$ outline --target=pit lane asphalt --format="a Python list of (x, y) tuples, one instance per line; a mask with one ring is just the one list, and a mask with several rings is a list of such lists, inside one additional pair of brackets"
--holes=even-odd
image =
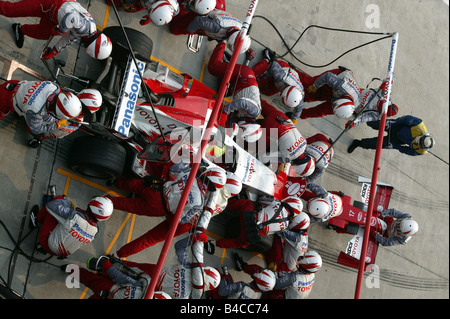
[[(399, 32), (399, 44), (395, 67), (396, 78), (393, 86), (392, 99), (400, 108), (398, 116), (410, 114), (422, 118), (437, 142), (432, 155), (410, 157), (393, 150), (383, 150), (378, 181), (394, 185), (394, 190), (389, 206), (409, 213), (420, 223), (419, 233), (405, 246), (379, 249), (376, 262), (380, 276), (380, 288), (369, 288), (364, 283), (360, 298), (394, 299), (448, 298), (449, 258), (449, 227), (448, 108), (448, 47), (448, 5), (443, 1), (396, 0), (342, 1), (284, 0), (273, 7), (273, 1), (259, 1), (256, 13), (269, 19), (282, 33), (287, 43), (291, 46), (306, 27), (313, 24), (338, 28), (376, 32)], [(106, 187), (104, 182), (85, 179), (76, 175), (67, 167), (68, 149), (73, 135), (59, 141), (45, 141), (39, 150), (26, 147), (28, 137), (23, 121), (12, 115), (0, 121), (0, 178), (0, 219), (18, 241), (29, 232), (27, 217), (31, 206), (40, 202), (48, 184), (56, 185), (58, 190), (67, 194), (74, 204), (83, 208), (92, 196), (117, 191)], [(66, 288), (66, 275), (56, 267), (69, 262), (82, 266), (89, 257), (114, 251), (161, 221), (157, 218), (148, 218), (116, 211), (108, 222), (103, 224), (95, 241), (64, 261), (52, 258), (47, 262), (31, 262), (21, 254), (15, 255), (8, 273), (13, 242), (0, 227), (0, 275), (11, 282), (11, 288), (29, 299), (72, 299), (87, 298), (90, 293), (83, 288)], [(310, 230), (310, 247), (321, 254), (325, 264), (316, 276), (316, 283), (310, 295), (311, 299), (328, 298), (353, 299), (357, 275), (355, 270), (335, 263), (339, 252), (345, 249), (349, 236), (336, 233), (316, 223)], [(123, 25), (144, 31), (155, 42), (152, 56), (216, 88), (218, 82), (204, 69), (216, 42), (204, 41), (200, 53), (194, 54), (186, 48), (187, 36), (172, 36), (166, 27), (140, 26), (138, 22), (143, 12), (133, 14), (120, 12)], [(352, 129), (335, 144), (335, 156), (319, 183), (329, 190), (341, 190), (359, 201), (360, 186), (357, 182), (358, 175), (370, 178), (375, 151), (357, 149), (350, 155), (345, 152), (353, 138), (372, 137), (375, 131), (365, 126)], [(309, 30), (292, 51), (301, 61), (314, 65), (325, 64), (352, 47), (374, 39), (374, 36), (315, 30)], [(306, 67), (288, 54), (285, 58), (301, 69), (313, 75), (341, 65), (350, 67), (363, 87), (375, 77), (383, 79), (386, 75), (391, 40), (384, 40), (350, 53), (326, 68)], [(10, 26), (13, 22), (29, 23), (37, 20), (33, 18), (10, 19), (0, 16), (0, 58), (3, 78), (7, 73), (10, 61), (14, 60), (45, 76), (49, 76), (38, 56), (45, 42), (26, 38), (23, 49), (16, 49)], [(260, 59), (263, 44), (281, 55), (287, 51), (270, 25), (261, 18), (254, 18), (251, 33), (254, 48), (259, 53), (251, 65)], [(297, 127), (306, 138), (320, 131), (331, 138), (339, 136), (345, 123), (332, 116), (299, 121)], [(118, 24), (113, 12), (100, 0), (94, 1), (80, 0), (81, 4), (88, 8), (100, 28)], [(214, 256), (205, 256), (206, 263), (218, 267), (227, 265), (236, 280), (250, 281), (250, 276), (232, 270), (231, 250), (217, 249)], [(156, 262), (162, 243), (128, 258), (138, 262)], [(227, 0), (227, 11), (243, 20), (250, 1)], [(59, 57), (67, 59), (67, 69), (84, 67), (75, 60), (76, 49), (70, 48)], [(27, 254), (32, 254), (36, 233), (31, 233), (20, 245)], [(240, 251), (249, 263), (265, 264), (260, 255)], [(13, 74), (13, 79), (33, 79), (28, 73), (18, 68)], [(210, 238), (220, 234), (220, 225), (211, 224)], [(175, 263), (175, 257), (172, 249), (165, 264)], [(41, 259), (47, 257), (34, 252), (33, 257)], [(378, 7), (379, 26), (375, 15)]]

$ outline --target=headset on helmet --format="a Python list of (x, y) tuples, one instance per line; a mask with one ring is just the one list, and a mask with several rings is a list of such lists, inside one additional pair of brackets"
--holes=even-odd
[(293, 210), (296, 215), (300, 214), (302, 212), (303, 208), (303, 203), (299, 197), (295, 196), (290, 196), (285, 198), (281, 201), (289, 205)]
[(308, 202), (307, 206), (309, 214), (314, 217), (319, 219), (323, 219), (324, 218), (330, 214), (332, 208), (329, 203), (326, 199), (318, 198), (313, 198)]
[(338, 118), (345, 119), (349, 117), (353, 114), (355, 106), (351, 98), (349, 97), (344, 97), (338, 99), (333, 102), (332, 103), (333, 107), (333, 111), (334, 113)]
[(219, 167), (213, 167), (206, 169), (200, 176), (200, 178), (206, 178), (214, 185), (216, 189), (218, 189), (222, 188), (225, 184), (227, 180), (227, 178), (225, 170)]
[(94, 38), (89, 39), (89, 43), (85, 48), (86, 53), (90, 56), (95, 59), (101, 60), (105, 59), (109, 57), (112, 51), (112, 43), (110, 39), (105, 35), (101, 32), (97, 32), (93, 37)]
[(171, 0), (161, 0), (154, 3), (149, 13), (149, 18), (155, 25), (160, 26), (164, 25), (168, 23), (172, 20), (173, 16), (177, 14), (179, 10), (179, 5), (177, 1)]
[(235, 196), (239, 194), (241, 192), (242, 188), (242, 183), (239, 177), (235, 174), (231, 172), (227, 172), (226, 175), (227, 176), (226, 183), (225, 185), (230, 192), (231, 196)]
[(55, 110), (55, 114), (57, 118), (62, 119), (71, 119), (76, 117), (80, 114), (82, 110), (82, 106), (80, 101), (77, 96), (70, 92), (63, 92), (58, 95), (56, 101)]
[(203, 267), (203, 274), (205, 290), (206, 291), (214, 289), (219, 285), (221, 278), (221, 276), (218, 270), (212, 267), (208, 266), (207, 267)]
[(282, 91), (281, 96), (282, 103), (286, 106), (292, 108), (294, 108), (300, 104), (303, 99), (304, 94), (303, 93), (298, 87), (294, 86), (288, 86)]
[(410, 237), (415, 235), (418, 231), (419, 227), (417, 222), (411, 218), (407, 218), (400, 221), (400, 231), (406, 236)]
[(276, 277), (274, 272), (268, 269), (265, 269), (260, 272), (254, 274), (253, 276), (256, 284), (259, 290), (264, 292), (269, 291), (270, 291), (274, 288), (276, 281)]
[(169, 294), (166, 293), (162, 291), (155, 291), (153, 295), (153, 299), (172, 299)]
[(246, 141), (250, 143), (256, 142), (262, 135), (262, 129), (260, 125), (255, 123), (241, 121), (239, 122), (238, 123), (239, 127), (243, 129), (243, 133), (240, 136)]
[(88, 89), (84, 89), (77, 94), (77, 96), (83, 105), (87, 107), (91, 113), (94, 113), (99, 110), (102, 104), (102, 96), (100, 92), (98, 90), (89, 88)]
[(314, 172), (316, 165), (315, 166), (316, 161), (315, 157), (312, 156), (308, 154), (306, 154), (305, 159), (300, 162), (298, 163), (300, 164), (296, 164), (294, 160), (292, 163), (292, 166), (300, 177), (305, 177), (309, 176)]
[(96, 197), (90, 201), (88, 205), (88, 207), (90, 210), (94, 215), (98, 221), (102, 221), (106, 220), (110, 217), (113, 212), (113, 204), (111, 200), (109, 198), (105, 197)]
[[(229, 37), (227, 41), (227, 46), (230, 51), (234, 51), (235, 46), (237, 45), (236, 41), (238, 38), (239, 33), (240, 35), (240, 30), (235, 30)], [(249, 35), (245, 35), (244, 40), (239, 54), (241, 54), (245, 52), (250, 48), (251, 44), (251, 39)]]
[(314, 273), (318, 271), (321, 268), (322, 264), (322, 259), (320, 255), (315, 251), (311, 250), (312, 251), (307, 251), (304, 255), (299, 257), (298, 262), (298, 266), (299, 270), (308, 272), (309, 273)]
[(305, 212), (301, 212), (301, 213), (295, 216), (294, 218), (290, 223), (288, 227), (289, 230), (306, 230), (309, 228), (310, 224), (310, 220), (309, 216)]
[(206, 15), (214, 10), (216, 6), (216, 0), (190, 0), (189, 4), (192, 10), (195, 12), (200, 15)]

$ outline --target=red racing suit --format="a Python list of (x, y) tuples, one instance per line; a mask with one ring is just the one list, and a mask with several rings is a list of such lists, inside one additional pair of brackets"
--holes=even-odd
[[(257, 119), (261, 113), (261, 103), (260, 94), (257, 81), (253, 70), (248, 66), (240, 64), (236, 64), (233, 70), (230, 80), (230, 87), (233, 91), (233, 101), (224, 107), (224, 112), (228, 114), (237, 110), (240, 118), (246, 116)], [(222, 78), (225, 74), (228, 67), (229, 63), (221, 61), (226, 47), (226, 43), (222, 42), (215, 47), (208, 64), (208, 70), (210, 74)]]
[(12, 18), (17, 17), (36, 17), (40, 18), (39, 24), (25, 24), (20, 27), (23, 34), (39, 40), (47, 40), (53, 35), (65, 35), (55, 46), (58, 51), (73, 42), (73, 37), (85, 37), (97, 32), (95, 22), (89, 12), (80, 5), (77, 1), (73, 0), (23, 0), (18, 2), (0, 1), (0, 14), (4, 16)]
[[(120, 248), (116, 253), (119, 258), (123, 258), (139, 252), (147, 248), (165, 240), (171, 224), (175, 210), (179, 202), (179, 198), (190, 170), (190, 168), (186, 168), (184, 164), (180, 163), (172, 166), (170, 171), (174, 172), (174, 180), (166, 182), (161, 190), (156, 190), (149, 186), (145, 186), (145, 179), (119, 179), (115, 182), (115, 186), (122, 189), (134, 192), (140, 196), (133, 198), (121, 198), (108, 196), (112, 201), (115, 209), (126, 211), (140, 215), (166, 217), (165, 220), (146, 233)], [(197, 217), (197, 214), (203, 209), (205, 192), (203, 183), (198, 179), (191, 189), (190, 195), (175, 233), (175, 237), (185, 233), (191, 229)]]
[(305, 88), (305, 93), (304, 100), (305, 102), (326, 101), (316, 106), (309, 108), (304, 108), (300, 117), (301, 119), (305, 119), (313, 117), (321, 117), (333, 114), (333, 110), (331, 100), (333, 96), (333, 89), (329, 86), (325, 85), (317, 89), (317, 91), (313, 94), (309, 92), (307, 88), (313, 85), (316, 81), (319, 78), (326, 73), (330, 72), (336, 75), (344, 71), (338, 68), (330, 70), (316, 76), (311, 76), (306, 73), (296, 69), (300, 79)]
[(261, 100), (262, 106), (262, 115), (264, 119), (261, 124), (261, 126), (266, 135), (266, 146), (268, 149), (271, 143), (278, 143), (278, 162), (290, 162), (298, 158), (303, 158), (307, 145), (306, 139), (301, 134), (291, 120), (282, 112), (264, 100)]
[[(260, 90), (262, 94), (269, 96), (279, 93), (281, 94), (286, 87), (291, 86), (296, 86), (304, 95), (304, 89), (299, 77), (298, 72), (294, 69), (285, 61), (281, 60), (277, 60), (270, 63), (266, 58), (253, 65), (253, 70), (258, 80)], [(292, 119), (297, 119), (300, 117), (303, 107), (303, 99), (298, 106), (296, 106), (292, 115)]]
[[(180, 13), (173, 17), (169, 25), (171, 33), (176, 35), (185, 34), (187, 33), (187, 29), (189, 25), (194, 19), (198, 14), (192, 11), (189, 7), (188, 1), (178, 0), (180, 7)], [(217, 10), (226, 11), (226, 7), (225, 0), (216, 0), (216, 5), (215, 9)]]
[(238, 237), (234, 238), (223, 238), (216, 241), (217, 246), (223, 248), (244, 248), (256, 241), (265, 236), (283, 231), (288, 227), (290, 219), (290, 212), (284, 207), (280, 207), (283, 203), (277, 200), (275, 200), (269, 205), (259, 210), (252, 201), (245, 199), (239, 199), (235, 200), (230, 200), (226, 210), (235, 210), (240, 211), (240, 233)]

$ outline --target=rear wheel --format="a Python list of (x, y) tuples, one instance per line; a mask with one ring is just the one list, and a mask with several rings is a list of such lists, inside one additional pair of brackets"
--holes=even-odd
[(70, 151), (69, 165), (71, 169), (83, 175), (94, 178), (106, 180), (110, 179), (114, 179), (122, 175), (126, 161), (127, 153), (124, 147), (116, 142), (93, 136), (82, 136), (73, 141)]

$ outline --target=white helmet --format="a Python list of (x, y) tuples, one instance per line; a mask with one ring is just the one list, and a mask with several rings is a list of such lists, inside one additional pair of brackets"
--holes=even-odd
[(299, 257), (298, 262), (298, 266), (299, 270), (305, 271), (309, 273), (314, 273), (318, 271), (321, 268), (322, 264), (322, 259), (320, 255), (315, 251), (311, 250), (312, 251), (307, 251), (304, 255)]
[(238, 122), (239, 127), (243, 129), (243, 133), (240, 136), (246, 141), (250, 143), (256, 142), (262, 135), (262, 129), (260, 125), (255, 123), (243, 121), (239, 121), (241, 122)]
[(420, 136), (419, 140), (419, 144), (421, 148), (427, 149), (431, 149), (434, 146), (435, 142), (433, 138), (429, 133), (424, 133), (424, 134)]
[(214, 10), (216, 6), (216, 0), (190, 0), (189, 4), (192, 10), (195, 12), (200, 15), (206, 15)]
[(102, 104), (102, 96), (100, 92), (98, 90), (89, 88), (88, 89), (84, 89), (77, 94), (77, 96), (83, 105), (87, 107), (91, 113), (94, 113), (99, 110)]
[(410, 237), (415, 235), (418, 231), (419, 227), (417, 222), (411, 218), (405, 218), (407, 219), (403, 219), (400, 223), (400, 231), (406, 236)]
[(265, 269), (253, 275), (256, 284), (259, 290), (264, 292), (266, 291), (270, 291), (274, 288), (276, 281), (276, 277), (274, 272), (268, 269)]
[(108, 219), (111, 215), (113, 212), (113, 204), (111, 200), (109, 198), (105, 197), (96, 197), (90, 201), (88, 205), (88, 207), (97, 219), (99, 221), (104, 221)]
[[(312, 156), (316, 159), (315, 165), (319, 168), (323, 168), (325, 169), (329, 164), (331, 160), (334, 155), (334, 146), (333, 146), (328, 150), (329, 146), (331, 145), (322, 141), (315, 141), (310, 144), (308, 144), (307, 148), (306, 153)], [(327, 149), (328, 151), (324, 156), (323, 154), (327, 151)], [(318, 158), (321, 158), (319, 162), (316, 161), (320, 159)]]
[[(227, 46), (229, 50), (233, 52), (236, 45), (237, 44), (236, 41), (240, 32), (241, 31), (237, 30), (230, 35), (227, 41)], [(244, 41), (239, 54), (241, 54), (245, 52), (250, 48), (251, 44), (251, 39), (249, 35), (246, 35), (244, 39)]]
[(292, 166), (300, 177), (305, 177), (309, 176), (314, 172), (316, 165), (315, 166), (316, 160), (314, 157), (307, 154), (306, 155), (306, 156), (302, 164), (295, 164), (295, 160), (292, 164)]
[(203, 274), (205, 290), (206, 291), (214, 289), (219, 285), (221, 280), (221, 276), (218, 270), (212, 267), (208, 266), (207, 267), (203, 267)]
[(303, 208), (303, 203), (299, 197), (295, 196), (290, 196), (285, 198), (281, 201), (289, 205), (293, 210), (296, 216), (302, 212)]
[(241, 192), (242, 188), (242, 183), (239, 177), (235, 174), (231, 172), (227, 172), (226, 175), (227, 176), (226, 183), (225, 185), (230, 192), (231, 196), (235, 196), (239, 194)]
[(337, 101), (332, 102), (334, 115), (335, 114), (338, 118), (344, 119), (348, 118), (353, 114), (355, 107), (353, 101), (348, 97), (344, 97), (342, 98), (335, 100)]
[(213, 167), (206, 169), (200, 176), (200, 178), (206, 178), (218, 189), (222, 188), (225, 184), (227, 180), (227, 178), (225, 170), (219, 167)]
[(58, 94), (56, 102), (55, 111), (56, 117), (60, 119), (69, 119), (77, 117), (82, 111), (82, 106), (80, 101), (77, 96), (70, 92), (63, 92)]
[(153, 299), (172, 299), (169, 294), (166, 293), (162, 291), (155, 291), (153, 295)]
[(332, 211), (330, 218), (338, 216), (343, 212), (343, 201), (341, 197), (335, 194), (329, 193), (328, 194), (328, 195), (331, 201)]
[(105, 35), (102, 33), (98, 33), (95, 37), (95, 39), (86, 47), (85, 48), (86, 53), (90, 56), (95, 59), (101, 60), (105, 59), (109, 57), (112, 51), (112, 43), (110, 39)]
[(295, 217), (290, 223), (288, 227), (289, 230), (306, 230), (309, 228), (310, 224), (310, 220), (309, 216), (305, 212), (301, 212), (301, 213), (295, 216)]
[(165, 0), (161, 0), (154, 3), (149, 13), (149, 18), (155, 25), (160, 26), (167, 24), (172, 20), (173, 16), (177, 14), (179, 10), (178, 2), (174, 1)]
[(302, 100), (304, 95), (302, 91), (299, 88), (295, 86), (288, 86), (282, 91), (281, 96), (282, 103), (286, 106), (292, 108), (294, 108), (300, 104)]
[(321, 219), (325, 218), (326, 217), (330, 214), (332, 208), (327, 200), (320, 198), (314, 198), (309, 201), (307, 206), (309, 214), (316, 218)]

